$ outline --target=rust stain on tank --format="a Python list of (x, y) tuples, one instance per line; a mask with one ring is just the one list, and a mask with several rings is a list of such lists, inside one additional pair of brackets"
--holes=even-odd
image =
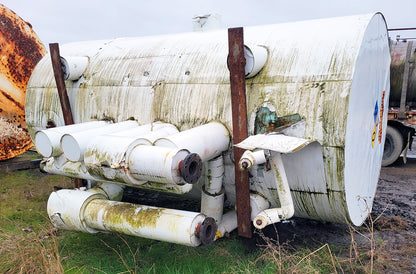
[(38, 61), (46, 54), (45, 48), (33, 30), (31, 25), (5, 6), (0, 4), (0, 160), (12, 158), (28, 150), (32, 145), (25, 122), (25, 99), (26, 87), (33, 70)]

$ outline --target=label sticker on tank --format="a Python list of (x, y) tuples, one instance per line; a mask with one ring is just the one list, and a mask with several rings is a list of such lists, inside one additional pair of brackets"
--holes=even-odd
[(376, 101), (373, 114), (374, 122), (374, 126), (372, 134), (372, 147), (374, 147), (375, 141), (377, 138), (377, 127), (379, 123), (379, 118), (378, 111), (379, 113), (378, 105), (378, 101)]
[(384, 90), (382, 94), (381, 105), (380, 111), (379, 126), (379, 131), (378, 138), (379, 144), (381, 144), (383, 131), (383, 122), (384, 108), (385, 90)]

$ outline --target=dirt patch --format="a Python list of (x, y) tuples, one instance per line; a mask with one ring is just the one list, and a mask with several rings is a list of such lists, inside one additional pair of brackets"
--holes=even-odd
[(416, 159), (414, 158), (408, 160), (406, 166), (401, 159), (391, 166), (382, 168), (379, 182), (373, 207), (373, 215), (394, 216), (402, 217), (416, 230)]

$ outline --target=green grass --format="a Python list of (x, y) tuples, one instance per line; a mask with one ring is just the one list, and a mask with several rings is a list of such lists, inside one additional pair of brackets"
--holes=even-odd
[[(104, 233), (90, 234), (68, 231), (52, 231), (46, 211), (46, 203), (49, 195), (53, 190), (55, 186), (67, 188), (73, 187), (72, 180), (61, 176), (41, 174), (38, 170), (28, 170), (0, 174), (0, 244), (3, 248), (0, 252), (0, 273), (10, 269), (17, 270), (23, 263), (24, 257), (18, 256), (19, 251), (27, 256), (41, 260), (45, 257), (55, 256), (59, 258), (63, 270), (68, 273), (150, 273), (219, 273), (237, 269), (249, 264), (250, 256), (246, 256), (250, 250), (234, 235), (228, 239), (222, 239), (207, 247), (203, 246), (197, 248), (112, 233)], [(56, 250), (51, 249), (52, 237), (56, 242), (58, 254), (53, 254)], [(36, 263), (28, 263), (33, 267)], [(14, 260), (9, 259), (14, 256)]]
[[(46, 202), (54, 187), (73, 188), (72, 180), (61, 176), (47, 175), (34, 170), (0, 174), (0, 273), (170, 273), (331, 273), (342, 272), (368, 273), (373, 272), (380, 273), (389, 268), (396, 269), (388, 255), (389, 251), (384, 241), (377, 239), (373, 242), (374, 252), (370, 252), (370, 243), (358, 247), (314, 242), (309, 239), (304, 239), (304, 243), (294, 245), (290, 242), (284, 243), (262, 236), (263, 242), (261, 246), (256, 245), (253, 240), (249, 241), (240, 239), (234, 231), (229, 238), (220, 239), (209, 246), (191, 247), (112, 233), (89, 234), (69, 231), (57, 231), (51, 227), (46, 211)], [(415, 249), (408, 254), (416, 254)], [(357, 231), (353, 231), (351, 235), (356, 235)]]

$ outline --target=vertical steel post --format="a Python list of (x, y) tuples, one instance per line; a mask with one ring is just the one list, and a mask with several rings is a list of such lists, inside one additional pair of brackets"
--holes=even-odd
[[(228, 61), (228, 67), (230, 71), (231, 102), (232, 106), (233, 141), (233, 144), (237, 144), (247, 138), (247, 119), (246, 96), (245, 73), (245, 67), (246, 61), (244, 55), (244, 45), (243, 28), (228, 28), (228, 35), (229, 48)], [(238, 229), (238, 235), (244, 237), (251, 238), (252, 234), (251, 231), (249, 183), (248, 172), (239, 170), (238, 163), (244, 151), (240, 148), (234, 147), (235, 176), (236, 194), (236, 206)]]
[[(63, 74), (62, 69), (60, 58), (59, 46), (58, 42), (49, 44), (50, 52), (54, 74), (54, 76), (60, 100), (65, 125), (73, 125), (73, 117), (68, 96)], [(82, 179), (75, 178), (75, 187), (80, 188), (83, 184)]]

